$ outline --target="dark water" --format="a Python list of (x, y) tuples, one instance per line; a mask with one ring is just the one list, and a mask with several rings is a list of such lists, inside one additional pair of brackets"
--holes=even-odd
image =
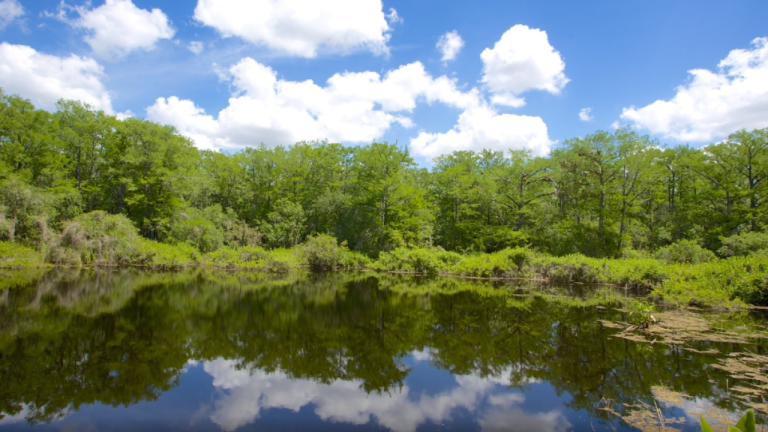
[[(443, 279), (432, 280), (388, 275), (354, 274), (273, 276), (192, 271), (179, 273), (82, 270), (32, 274), (2, 272), (0, 300), (0, 430), (127, 431), (289, 430), (346, 431), (567, 431), (636, 430), (619, 417), (645, 404), (659, 407), (664, 417), (679, 421), (669, 426), (679, 430), (698, 430), (698, 413), (731, 416), (762, 400), (760, 395), (737, 398), (733, 374), (715, 366), (735, 352), (763, 354), (768, 344), (761, 334), (765, 318), (752, 312), (708, 317), (746, 334), (743, 342), (644, 343), (613, 337), (620, 331), (598, 321), (626, 321), (629, 316), (603, 295), (572, 291), (574, 298), (525, 295), (527, 287)], [(657, 395), (659, 385), (691, 397), (676, 402)], [(719, 354), (701, 354), (687, 349), (717, 349)]]

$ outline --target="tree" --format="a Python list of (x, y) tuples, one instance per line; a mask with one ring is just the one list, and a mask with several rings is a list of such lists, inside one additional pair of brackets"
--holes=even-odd
[(746, 186), (746, 193), (749, 204), (747, 212), (751, 231), (757, 229), (760, 216), (759, 208), (764, 202), (766, 197), (764, 181), (768, 175), (768, 129), (756, 129), (751, 132), (744, 130), (739, 131), (729, 136), (727, 142), (736, 159), (736, 169)]
[(297, 245), (301, 241), (304, 230), (305, 218), (304, 212), (301, 206), (284, 198), (282, 198), (275, 202), (274, 210), (269, 213), (260, 227), (264, 235), (268, 245), (271, 247), (291, 247)]
[(172, 127), (158, 125), (147, 121), (135, 119), (125, 119), (118, 127), (118, 143), (107, 156), (110, 160), (109, 181), (103, 184), (109, 188), (112, 213), (126, 213), (140, 229), (143, 235), (149, 238), (156, 238), (161, 223), (171, 217), (184, 201), (186, 188), (199, 153), (188, 139), (177, 134)]
[(500, 201), (514, 213), (515, 229), (519, 231), (530, 221), (531, 215), (535, 213), (537, 205), (544, 199), (553, 195), (554, 191), (551, 185), (549, 176), (550, 166), (549, 161), (539, 158), (534, 158), (529, 150), (510, 150), (510, 163), (495, 172), (496, 179), (500, 184), (498, 188)]

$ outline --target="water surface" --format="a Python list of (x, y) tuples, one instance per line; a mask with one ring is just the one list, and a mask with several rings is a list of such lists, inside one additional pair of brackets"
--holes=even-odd
[[(0, 290), (0, 430), (125, 431), (363, 430), (404, 432), (442, 430), (471, 431), (595, 431), (651, 429), (658, 416), (647, 408), (659, 406), (668, 428), (698, 431), (698, 414), (726, 422), (748, 407), (764, 405), (765, 384), (757, 375), (734, 370), (733, 359), (758, 370), (767, 347), (764, 317), (757, 313), (663, 315), (672, 331), (626, 335), (619, 326), (631, 319), (611, 293), (557, 288), (554, 292), (570, 296), (541, 295), (554, 289), (524, 285), (356, 273), (274, 276), (255, 273), (228, 273), (199, 270), (171, 273), (137, 271), (74, 270), (49, 272), (2, 272)], [(680, 321), (687, 328), (701, 327), (702, 338), (673, 327)]]

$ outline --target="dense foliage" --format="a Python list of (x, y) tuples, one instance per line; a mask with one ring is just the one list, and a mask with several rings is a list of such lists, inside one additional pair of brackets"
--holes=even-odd
[[(713, 274), (730, 274), (732, 266), (715, 258), (740, 258), (759, 270), (768, 256), (768, 206), (768, 129), (735, 132), (725, 141), (696, 149), (685, 146), (667, 148), (626, 128), (566, 140), (546, 157), (535, 157), (525, 151), (458, 151), (436, 158), (432, 169), (419, 168), (406, 150), (385, 142), (356, 147), (319, 141), (270, 148), (262, 144), (233, 153), (201, 150), (171, 127), (133, 118), (120, 120), (76, 101), (60, 101), (54, 113), (36, 108), (27, 100), (0, 92), (0, 242), (4, 242), (1, 267), (18, 267), (33, 261), (69, 265), (139, 265), (172, 267), (191, 263), (283, 271), (304, 264), (316, 269), (371, 267), (384, 270), (458, 274), (485, 277), (540, 275), (552, 280), (607, 281), (638, 286), (661, 283), (665, 276), (658, 269), (663, 265), (711, 265)], [(755, 279), (730, 292), (729, 297), (766, 303), (768, 295), (760, 293), (767, 282)], [(669, 287), (668, 294), (691, 287), (687, 278), (683, 287)], [(620, 263), (605, 258), (627, 258)]]
[(698, 149), (683, 146), (667, 148), (626, 128), (567, 140), (546, 157), (534, 157), (527, 152), (459, 151), (435, 159), (433, 169), (418, 168), (406, 150), (383, 142), (354, 148), (326, 142), (298, 143), (287, 147), (258, 145), (231, 154), (200, 150), (171, 127), (133, 118), (121, 121), (76, 101), (60, 101), (54, 114), (37, 108), (18, 96), (0, 94), (0, 239), (35, 247), (50, 243), (80, 214), (99, 210), (128, 217), (142, 237), (171, 244), (188, 243), (205, 254), (225, 246), (293, 247), (315, 234), (329, 234), (352, 249), (373, 256), (402, 247), (441, 247), (446, 250), (491, 252), (527, 244), (553, 255), (577, 253), (598, 257), (620, 257), (628, 249), (654, 250), (685, 239), (725, 256), (740, 255), (768, 248), (764, 231), (768, 218), (765, 177), (768, 173), (768, 130), (737, 131), (725, 141)]

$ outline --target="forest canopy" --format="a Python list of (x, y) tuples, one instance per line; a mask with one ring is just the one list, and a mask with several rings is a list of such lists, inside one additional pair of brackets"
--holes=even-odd
[(272, 147), (254, 142), (254, 146), (232, 154), (198, 149), (190, 139), (179, 134), (173, 127), (135, 118), (119, 120), (78, 101), (60, 100), (54, 113), (36, 108), (30, 101), (0, 92), (0, 240), (38, 248), (48, 244), (79, 215), (96, 211), (127, 217), (144, 238), (171, 244), (185, 243), (205, 254), (227, 246), (293, 247), (315, 234), (329, 234), (353, 250), (373, 256), (402, 247), (439, 247), (454, 252), (492, 252), (523, 245), (554, 255), (580, 253), (595, 257), (621, 257), (639, 250), (652, 251), (684, 240), (727, 257), (751, 241), (759, 249), (768, 249), (762, 234), (768, 221), (765, 178), (768, 174), (768, 129), (734, 131), (726, 140), (696, 149), (686, 145), (669, 147), (625, 127), (566, 140), (546, 157), (536, 157), (525, 151), (458, 151), (435, 158), (432, 169), (417, 166), (406, 149), (386, 142), (354, 147), (322, 141)]

